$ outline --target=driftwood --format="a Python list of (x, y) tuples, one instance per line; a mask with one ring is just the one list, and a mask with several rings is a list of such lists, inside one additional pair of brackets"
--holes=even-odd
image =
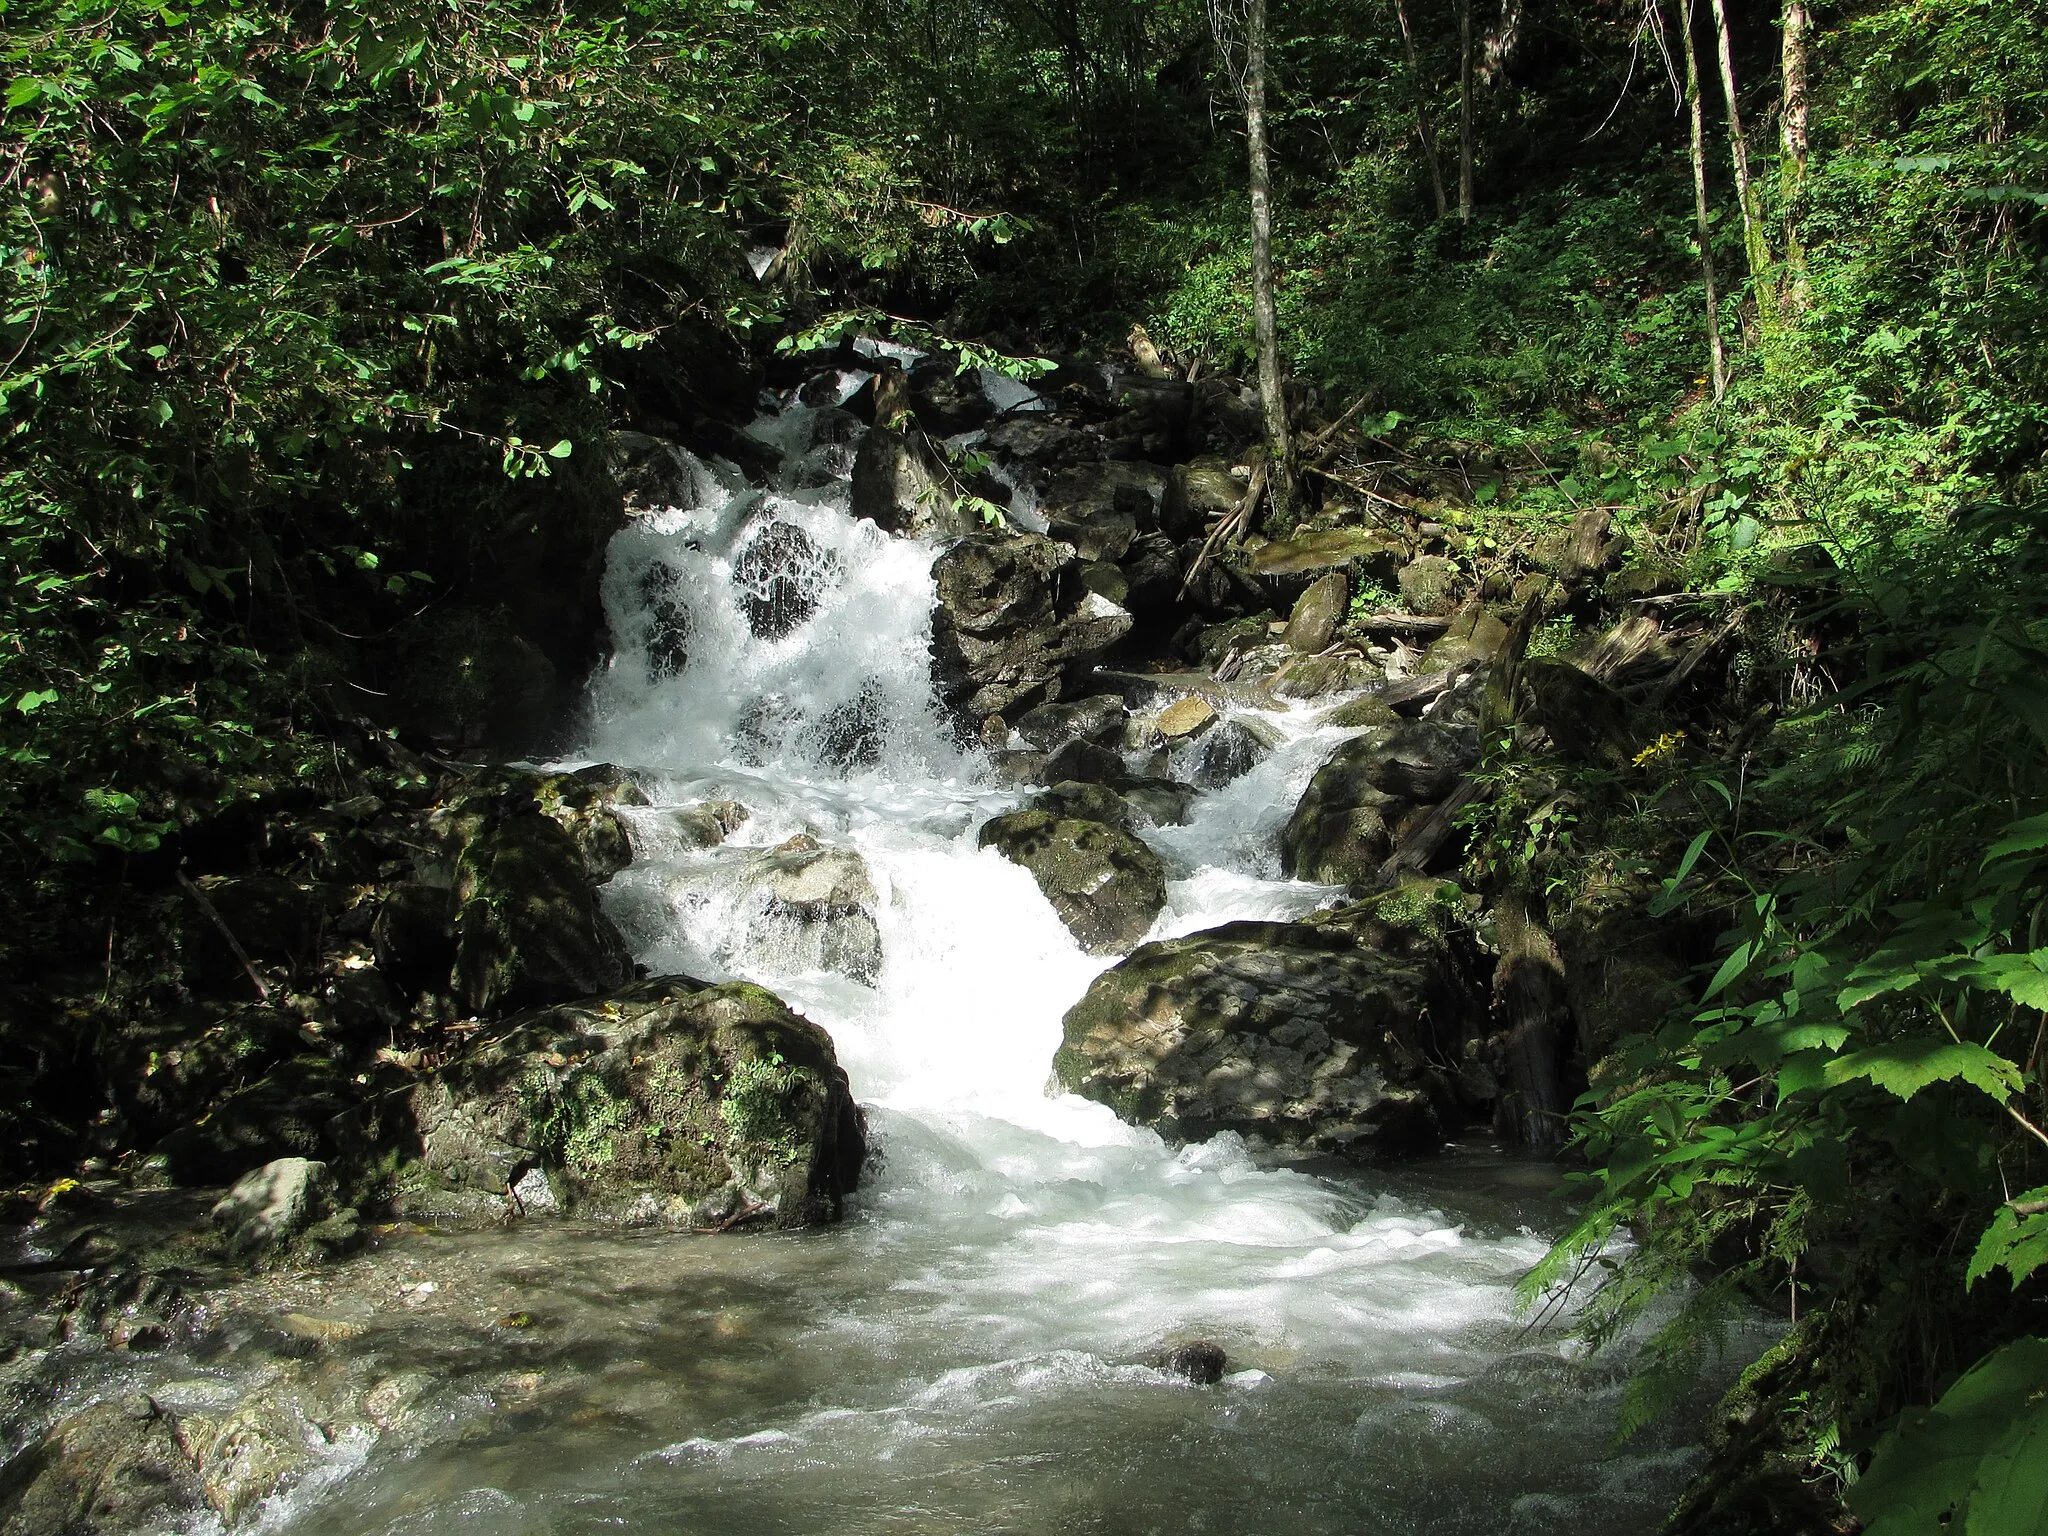
[(1710, 655), (1716, 652), (1739, 629), (1747, 610), (1739, 609), (1731, 613), (1716, 630), (1690, 647), (1675, 669), (1658, 688), (1653, 704), (1660, 706), (1668, 702)]
[(1433, 638), (1448, 629), (1452, 620), (1448, 617), (1431, 617), (1402, 613), (1385, 612), (1372, 614), (1359, 619), (1349, 621), (1353, 627), (1374, 633)]
[(1205, 540), (1184, 578), (1179, 594), (1185, 600), (1195, 581), (1219, 548), (1232, 537), (1240, 536), (1249, 523), (1251, 513), (1267, 487), (1268, 463), (1262, 459), (1253, 472), (1245, 494), (1235, 511), (1222, 517)]
[(1448, 796), (1408, 833), (1379, 867), (1377, 878), (1381, 886), (1392, 885), (1404, 871), (1425, 869), (1454, 829), (1459, 813), (1479, 795), (1480, 787), (1470, 777), (1461, 778)]

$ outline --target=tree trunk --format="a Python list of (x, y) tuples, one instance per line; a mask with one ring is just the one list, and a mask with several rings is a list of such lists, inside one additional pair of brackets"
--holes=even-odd
[(1565, 992), (1563, 963), (1554, 941), (1517, 892), (1497, 896), (1493, 905), (1498, 960), (1494, 983), (1494, 1002), (1505, 1030), (1500, 1040), (1502, 1065), (1513, 1089), (1496, 1111), (1496, 1130), (1534, 1148), (1553, 1149), (1565, 1142), (1570, 1101), (1565, 1085), (1565, 1070), (1574, 1032)]
[(1808, 92), (1808, 64), (1811, 17), (1805, 0), (1785, 0), (1782, 21), (1782, 55), (1780, 198), (1784, 218), (1787, 282), (1785, 301), (1791, 307), (1804, 307), (1804, 257), (1798, 233), (1798, 215), (1810, 148)]
[(1694, 32), (1692, 0), (1684, 0), (1680, 27), (1686, 75), (1686, 95), (1690, 113), (1690, 155), (1695, 194), (1696, 227), (1705, 291), (1706, 320), (1712, 386), (1715, 400), (1722, 399), (1726, 385), (1726, 363), (1718, 316), (1718, 289), (1713, 254), (1706, 176), (1703, 109)]
[(1404, 46), (1412, 86), (1415, 93), (1415, 112), (1418, 133), (1430, 177), (1437, 218), (1441, 220), (1448, 215), (1448, 201), (1435, 138), (1427, 112), (1427, 98), (1417, 50), (1405, 11), (1404, 0), (1395, 0), (1395, 10)]
[(1270, 167), (1265, 122), (1266, 61), (1266, 0), (1251, 0), (1247, 25), (1245, 98), (1249, 151), (1249, 175), (1253, 241), (1253, 307), (1260, 393), (1269, 448), (1270, 482), (1277, 511), (1291, 517), (1296, 504), (1294, 465), (1280, 367), (1272, 251)]
[(1459, 218), (1469, 221), (1473, 203), (1473, 79), (1472, 0), (1459, 0), (1460, 49), (1459, 126)]
[(1741, 119), (1725, 0), (1711, 0), (1717, 35), (1719, 65), (1727, 112), (1727, 122), (1738, 202), (1742, 219), (1746, 256), (1760, 321), (1767, 329), (1776, 319), (1776, 292), (1771, 273), (1771, 256), (1762, 223), (1760, 204), (1749, 161), (1747, 145)]

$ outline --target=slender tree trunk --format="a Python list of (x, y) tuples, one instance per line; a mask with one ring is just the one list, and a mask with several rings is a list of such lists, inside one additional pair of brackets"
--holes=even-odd
[(1705, 291), (1706, 320), (1712, 388), (1716, 401), (1723, 397), (1726, 385), (1726, 363), (1718, 315), (1718, 289), (1713, 255), (1706, 175), (1704, 121), (1696, 47), (1694, 35), (1692, 0), (1683, 0), (1680, 30), (1686, 74), (1686, 95), (1690, 113), (1690, 155), (1695, 194), (1696, 227)]
[(1417, 50), (1406, 14), (1404, 0), (1395, 0), (1395, 10), (1404, 46), (1411, 83), (1415, 94), (1415, 110), (1418, 133), (1430, 177), (1437, 218), (1441, 220), (1447, 216), (1448, 206), (1446, 191), (1435, 138), (1427, 112), (1427, 98)]
[(1782, 81), (1781, 110), (1780, 201), (1784, 217), (1787, 279), (1785, 301), (1789, 307), (1804, 308), (1804, 255), (1798, 231), (1799, 208), (1810, 149), (1808, 90), (1808, 67), (1811, 20), (1806, 0), (1785, 0), (1782, 19), (1781, 60)]
[(1473, 203), (1473, 77), (1472, 0), (1459, 0), (1460, 50), (1459, 117), (1459, 218), (1469, 221)]
[(1760, 321), (1768, 328), (1776, 319), (1776, 292), (1771, 273), (1772, 259), (1763, 226), (1757, 190), (1750, 168), (1747, 143), (1741, 119), (1725, 0), (1711, 0), (1717, 36), (1719, 65), (1727, 112), (1727, 122), (1738, 202), (1742, 218), (1745, 250)]
[(1253, 308), (1260, 394), (1267, 435), (1274, 503), (1283, 516), (1292, 516), (1296, 503), (1293, 457), (1280, 369), (1272, 250), (1270, 169), (1265, 120), (1266, 64), (1266, 0), (1251, 0), (1247, 24), (1245, 97), (1249, 151), (1249, 179), (1253, 234)]

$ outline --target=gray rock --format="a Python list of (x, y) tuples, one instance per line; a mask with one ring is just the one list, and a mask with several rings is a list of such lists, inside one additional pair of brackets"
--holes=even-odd
[(877, 916), (878, 897), (864, 859), (853, 850), (823, 847), (802, 835), (754, 860), (743, 879), (767, 895), (767, 922), (784, 930), (789, 944), (798, 949), (803, 961), (864, 983), (873, 981), (880, 971), (883, 955)]
[(1359, 943), (1356, 935), (1331, 924), (1237, 922), (1194, 935), (1144, 945), (1099, 977), (1068, 1015), (1054, 1069), (1061, 1084), (1175, 1140), (1202, 1140), (1229, 1129), (1287, 1147), (1339, 1152), (1421, 1150), (1441, 1139), (1427, 1062), (1433, 987), (1429, 960)]
[(748, 808), (735, 801), (705, 801), (696, 805), (677, 809), (669, 813), (668, 820), (680, 840), (690, 846), (707, 847), (720, 845), (751, 817)]
[(211, 1210), (211, 1220), (219, 1227), (229, 1248), (239, 1255), (261, 1258), (276, 1256), (332, 1211), (334, 1183), (328, 1164), (301, 1157), (279, 1158), (243, 1176)]
[(1252, 728), (1240, 720), (1224, 719), (1199, 740), (1193, 750), (1190, 777), (1195, 787), (1205, 790), (1221, 788), (1247, 773), (1270, 754), (1271, 744)]
[(457, 930), (455, 980), (465, 1004), (477, 1013), (562, 1001), (606, 991), (630, 977), (632, 962), (624, 939), (600, 907), (576, 842), (555, 822), (539, 814), (515, 815), (479, 834), (463, 851), (456, 868)]
[(1489, 661), (1499, 653), (1509, 638), (1509, 626), (1489, 611), (1475, 598), (1466, 604), (1453, 618), (1445, 634), (1432, 644), (1418, 670), (1424, 675)]
[(1312, 576), (1349, 567), (1355, 562), (1377, 574), (1390, 568), (1394, 560), (1405, 554), (1405, 547), (1390, 535), (1354, 527), (1304, 532), (1265, 544), (1252, 555), (1249, 567), (1255, 575), (1271, 577)]
[(1350, 588), (1347, 576), (1342, 571), (1331, 571), (1314, 581), (1296, 602), (1283, 637), (1287, 645), (1295, 651), (1312, 654), (1321, 652), (1330, 646), (1348, 610)]
[(1061, 918), (1090, 953), (1119, 953), (1141, 940), (1165, 902), (1165, 868), (1158, 855), (1129, 832), (1104, 822), (1064, 818), (1044, 810), (1026, 809), (994, 819), (981, 828), (978, 841), (1028, 870)]
[(1121, 740), (1129, 711), (1120, 696), (1094, 695), (1073, 700), (1041, 705), (1027, 712), (1015, 722), (1015, 730), (1031, 745), (1045, 751), (1055, 751), (1069, 741), (1082, 740), (1106, 746)]
[(813, 615), (826, 591), (843, 579), (843, 570), (836, 554), (820, 548), (800, 526), (780, 520), (768, 522), (752, 533), (732, 563), (730, 578), (741, 611), (755, 637), (774, 640), (789, 635)]
[(7, 1536), (123, 1536), (163, 1530), (209, 1512), (204, 1485), (179, 1443), (177, 1422), (147, 1397), (139, 1395), (118, 1401), (101, 1401), (61, 1421), (35, 1446), (14, 1458), (0, 1474), (0, 1531)]
[(1036, 534), (1010, 532), (971, 534), (955, 542), (933, 565), (937, 597), (932, 643), (935, 680), (947, 705), (978, 722), (991, 714), (1011, 718), (1039, 703), (1080, 694), (1091, 667), (1132, 627), (1129, 613), (1085, 588), (1070, 550)]
[(1111, 784), (1071, 781), (1055, 782), (1031, 798), (1027, 806), (1065, 820), (1097, 821), (1131, 833), (1148, 826), (1185, 824), (1196, 793), (1193, 787), (1170, 780), (1126, 777)]
[(1378, 668), (1361, 656), (1339, 652), (1331, 655), (1304, 655), (1292, 653), (1270, 680), (1269, 687), (1276, 698), (1309, 700), (1359, 689), (1378, 681), (1382, 675)]
[(1048, 756), (1043, 772), (1047, 782), (1076, 781), (1110, 784), (1127, 776), (1126, 764), (1121, 754), (1087, 740), (1076, 739), (1069, 741)]
[(1310, 782), (1282, 834), (1286, 865), (1297, 878), (1332, 884), (1368, 885), (1392, 850), (1392, 831), (1404, 813), (1416, 805), (1442, 799), (1477, 756), (1476, 735), (1428, 720), (1371, 728), (1341, 745)]
[(756, 1219), (790, 1227), (837, 1217), (843, 1197), (856, 1189), (866, 1152), (865, 1125), (826, 1034), (762, 988), (740, 983), (708, 987), (686, 977), (645, 980), (603, 997), (524, 1014), (413, 1090), (413, 1112), (422, 1133), (422, 1164), (403, 1201), (414, 1213), (503, 1211), (507, 1192), (538, 1167), (564, 1211), (608, 1220), (702, 1226)]
[(1158, 526), (1159, 508), (1165, 496), (1169, 472), (1155, 465), (1114, 462), (1099, 462), (1072, 467), (1054, 475), (1039, 499), (1052, 537), (1072, 544), (1085, 561), (1114, 561), (1122, 559), (1140, 532), (1151, 532)]
[(1397, 580), (1402, 597), (1411, 611), (1428, 617), (1452, 612), (1461, 582), (1461, 575), (1455, 563), (1446, 557), (1425, 555), (1417, 558), (1401, 568)]

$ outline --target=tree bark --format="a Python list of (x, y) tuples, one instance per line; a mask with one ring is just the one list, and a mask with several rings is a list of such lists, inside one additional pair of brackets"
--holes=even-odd
[(1684, 0), (1680, 28), (1686, 75), (1686, 96), (1690, 114), (1690, 155), (1695, 194), (1696, 229), (1705, 291), (1706, 326), (1709, 349), (1711, 381), (1715, 400), (1722, 399), (1726, 385), (1726, 363), (1718, 316), (1718, 289), (1712, 247), (1704, 146), (1704, 123), (1695, 37), (1692, 0)]
[(1473, 77), (1472, 0), (1459, 0), (1460, 50), (1459, 117), (1459, 218), (1469, 221), (1473, 203)]
[(1270, 483), (1276, 510), (1283, 518), (1292, 516), (1296, 505), (1295, 469), (1280, 368), (1272, 247), (1270, 166), (1265, 119), (1266, 67), (1266, 0), (1251, 0), (1247, 26), (1245, 99), (1249, 153), (1249, 176), (1253, 242), (1253, 309), (1260, 395), (1269, 449)]
[(1781, 28), (1781, 111), (1780, 200), (1783, 211), (1787, 278), (1785, 301), (1791, 307), (1804, 307), (1804, 256), (1798, 232), (1799, 207), (1810, 149), (1808, 89), (1808, 68), (1811, 19), (1806, 0), (1785, 0)]
[(1771, 271), (1772, 262), (1741, 119), (1725, 0), (1711, 0), (1717, 36), (1719, 66), (1727, 112), (1727, 123), (1738, 203), (1742, 219), (1745, 251), (1760, 321), (1768, 328), (1776, 318), (1776, 292)]
[(1448, 215), (1448, 200), (1435, 138), (1428, 116), (1426, 93), (1417, 50), (1406, 14), (1404, 0), (1395, 0), (1395, 11), (1404, 46), (1411, 83), (1415, 94), (1415, 111), (1418, 134), (1430, 177), (1437, 218), (1441, 220)]

